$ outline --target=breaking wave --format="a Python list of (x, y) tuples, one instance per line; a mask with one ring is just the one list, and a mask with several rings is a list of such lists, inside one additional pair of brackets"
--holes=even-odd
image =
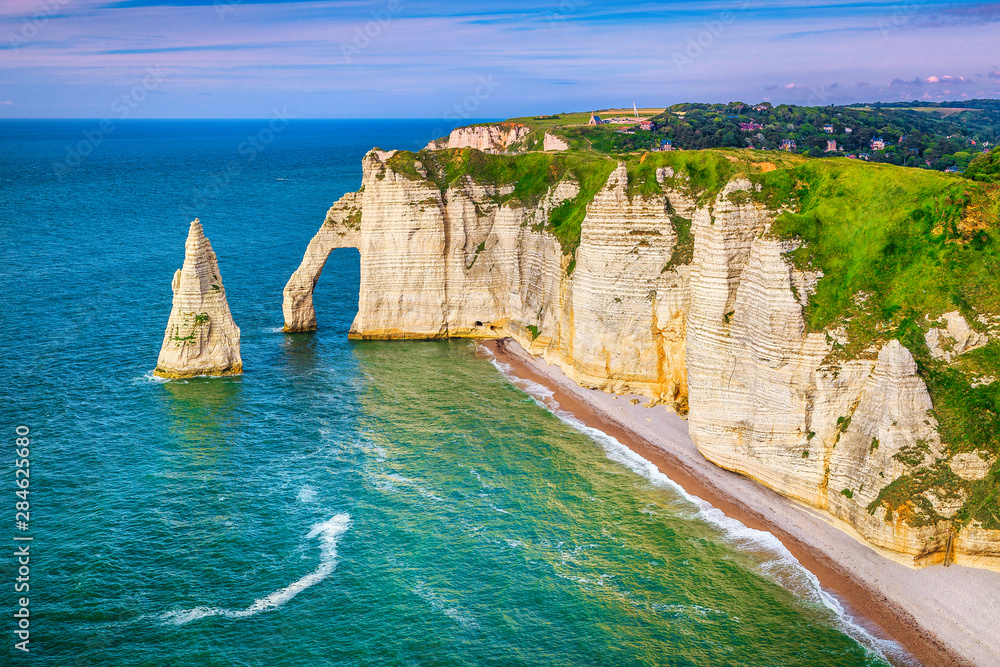
[(350, 514), (340, 513), (325, 522), (314, 525), (305, 539), (320, 538), (320, 563), (318, 568), (290, 585), (257, 600), (247, 608), (235, 610), (202, 606), (191, 609), (172, 611), (162, 615), (161, 620), (176, 625), (181, 625), (210, 616), (221, 616), (232, 619), (246, 618), (267, 611), (277, 609), (295, 597), (298, 593), (321, 582), (333, 572), (337, 563), (337, 547), (340, 536), (349, 529), (351, 523)]
[(693, 504), (700, 518), (719, 529), (726, 541), (742, 551), (751, 553), (759, 562), (758, 571), (808, 602), (824, 606), (834, 614), (842, 631), (881, 659), (889, 661), (889, 655), (898, 662), (908, 662), (908, 654), (898, 642), (874, 636), (854, 619), (834, 596), (823, 589), (817, 577), (802, 565), (777, 537), (769, 532), (750, 528), (738, 520), (728, 516), (698, 496), (689, 493), (657, 468), (655, 464), (630, 449), (614, 437), (598, 429), (588, 426), (569, 413), (560, 409), (550, 389), (532, 381), (517, 377), (513, 374), (511, 366), (492, 358), (491, 362), (508, 380), (534, 398), (538, 404), (548, 410), (566, 424), (588, 436), (600, 445), (609, 459), (625, 466), (657, 487), (670, 489)]

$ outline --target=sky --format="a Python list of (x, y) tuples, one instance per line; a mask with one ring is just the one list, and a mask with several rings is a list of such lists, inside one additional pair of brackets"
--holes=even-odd
[(298, 118), (499, 118), (624, 106), (657, 107), (685, 101), (821, 104), (1000, 97), (1000, 2), (813, 0), (758, 0), (614, 3), (607, 0), (508, 0), (488, 3), (433, 0), (0, 0), (0, 118), (266, 118), (281, 114)]

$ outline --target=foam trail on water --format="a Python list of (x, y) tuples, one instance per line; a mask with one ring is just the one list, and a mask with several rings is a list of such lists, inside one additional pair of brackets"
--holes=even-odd
[(418, 581), (416, 586), (411, 590), (430, 604), (433, 609), (442, 613), (453, 620), (464, 629), (469, 630), (475, 630), (479, 628), (479, 623), (473, 616), (431, 589), (422, 581)]
[(349, 529), (351, 523), (350, 514), (340, 513), (325, 522), (314, 525), (305, 539), (320, 538), (320, 564), (318, 568), (290, 585), (256, 601), (245, 609), (235, 610), (202, 606), (191, 609), (174, 611), (163, 614), (160, 619), (175, 625), (182, 625), (205, 617), (218, 616), (234, 619), (250, 617), (259, 613), (276, 609), (288, 602), (302, 591), (318, 583), (329, 576), (335, 569), (337, 562), (337, 546), (340, 536)]
[(588, 426), (567, 412), (560, 410), (551, 390), (537, 383), (514, 376), (511, 367), (492, 358), (491, 363), (512, 383), (530, 395), (562, 421), (596, 441), (602, 448), (609, 459), (623, 465), (658, 487), (669, 488), (695, 505), (701, 518), (721, 530), (727, 541), (744, 551), (750, 552), (765, 559), (759, 569), (772, 580), (812, 603), (823, 605), (834, 614), (842, 631), (883, 660), (889, 662), (890, 655), (895, 662), (910, 664), (912, 660), (900, 644), (892, 640), (882, 639), (871, 634), (849, 614), (835, 597), (823, 589), (817, 577), (802, 565), (773, 534), (748, 527), (738, 520), (728, 516), (699, 497), (689, 493), (658, 469), (656, 465), (630, 449), (615, 438), (600, 430)]

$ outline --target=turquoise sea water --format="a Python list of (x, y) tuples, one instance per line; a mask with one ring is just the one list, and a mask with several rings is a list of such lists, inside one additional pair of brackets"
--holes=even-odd
[[(420, 121), (292, 121), (251, 155), (239, 146), (269, 125), (264, 121), (122, 123), (83, 156), (80, 140), (95, 122), (0, 122), (0, 294), (0, 409), (3, 438), (0, 538), (30, 535), (30, 655), (14, 650), (16, 564), (5, 546), (0, 583), (5, 665), (870, 665), (909, 662), (893, 644), (874, 640), (852, 625), (773, 541), (703, 509), (615, 442), (571, 424), (506, 377), (468, 342), (349, 343), (345, 336), (357, 306), (358, 254), (349, 250), (333, 253), (316, 293), (320, 332), (295, 336), (281, 333), (281, 290), (332, 201), (360, 184), (360, 158), (370, 146), (413, 148), (440, 124)], [(244, 377), (164, 382), (150, 378), (170, 308), (170, 279), (183, 260), (183, 244), (193, 209), (216, 250), (234, 318), (242, 330)], [(17, 425), (30, 427), (30, 528), (15, 528), (14, 441)]]

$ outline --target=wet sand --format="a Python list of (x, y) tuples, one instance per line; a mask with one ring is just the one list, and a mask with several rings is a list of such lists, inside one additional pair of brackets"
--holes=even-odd
[(927, 667), (953, 665), (1000, 666), (1000, 573), (955, 565), (916, 569), (882, 555), (860, 540), (834, 525), (829, 517), (785, 498), (754, 481), (718, 467), (703, 458), (688, 435), (687, 422), (663, 407), (643, 407), (649, 399), (638, 396), (617, 396), (576, 385), (558, 368), (530, 355), (512, 339), (481, 343), (502, 363), (509, 365), (511, 375), (538, 383), (550, 389), (559, 408), (591, 427), (605, 432), (651, 462), (687, 492), (700, 498), (751, 528), (774, 534), (801, 564), (817, 576), (824, 589), (835, 594), (852, 616), (877, 636), (894, 639)]

